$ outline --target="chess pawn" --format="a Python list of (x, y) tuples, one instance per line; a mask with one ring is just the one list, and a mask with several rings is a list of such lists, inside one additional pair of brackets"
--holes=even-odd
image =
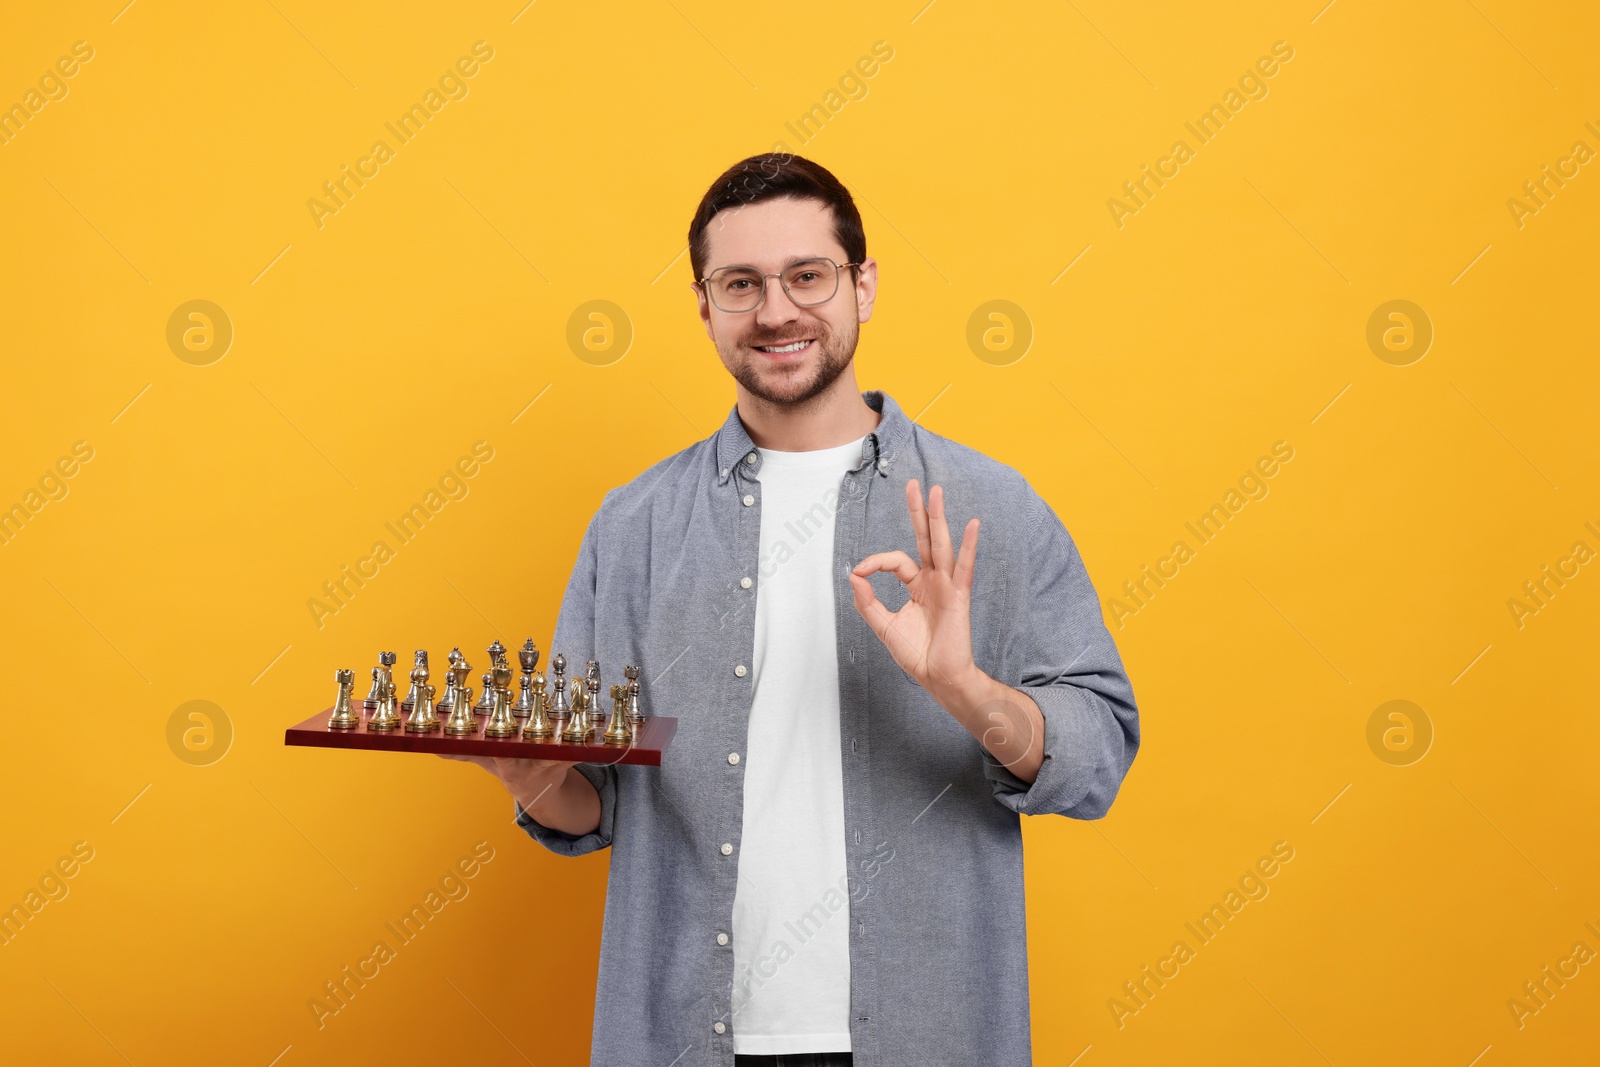
[(539, 651), (530, 637), (518, 652), (519, 662), (523, 671), (519, 696), (512, 713), (519, 718), (528, 718), (533, 712), (533, 697), (531, 687), (531, 676), (537, 664)]
[(483, 730), (485, 737), (517, 737), (521, 731), (512, 713), (509, 686), (512, 671), (508, 666), (500, 665), (492, 669), (492, 709)]
[(368, 722), (368, 731), (380, 731), (396, 729), (402, 724), (396, 711), (395, 700), (396, 686), (393, 680), (385, 681), (385, 688), (376, 710)]
[(622, 684), (614, 684), (609, 688), (613, 706), (609, 724), (603, 735), (603, 743), (609, 746), (628, 745), (633, 744), (633, 728), (626, 711), (625, 705), (627, 686)]
[(590, 705), (588, 688), (584, 679), (574, 679), (574, 695), (569, 718), (560, 735), (563, 742), (580, 744), (586, 742), (590, 729), (589, 709)]
[(476, 733), (479, 727), (478, 721), (472, 709), (470, 688), (464, 686), (467, 676), (466, 667), (459, 665), (448, 672), (449, 686), (454, 695), (450, 699), (451, 708), (443, 727), (444, 734), (461, 735)]
[(338, 690), (335, 707), (327, 725), (331, 729), (343, 730), (358, 728), (361, 724), (361, 717), (354, 712), (351, 703), (351, 692), (354, 681), (354, 671), (349, 669), (340, 669), (335, 671)]
[(532, 677), (533, 701), (533, 708), (522, 734), (526, 740), (545, 740), (553, 736), (555, 728), (547, 714), (546, 683), (544, 675), (536, 672)]
[(568, 700), (564, 675), (566, 664), (564, 656), (558, 653), (553, 658), (552, 665), (555, 676), (553, 692), (546, 714), (557, 727), (565, 726), (571, 716), (571, 708)]
[(640, 683), (639, 679), (641, 671), (640, 666), (632, 665), (624, 667), (624, 674), (628, 681), (626, 685), (626, 704), (627, 714), (630, 722), (636, 725), (642, 724), (646, 716), (640, 701)]
[(415, 653), (414, 667), (410, 674), (411, 685), (405, 698), (401, 704), (401, 710), (408, 714), (412, 711), (422, 691), (421, 687), (426, 685), (429, 676), (427, 651), (418, 649)]
[[(485, 713), (492, 713), (493, 707), (493, 693), (491, 685), (491, 675), (486, 671), (481, 678), (484, 686), (483, 693), (473, 711)], [(488, 649), (491, 658), (490, 663), (491, 670), (499, 665), (498, 661), (499, 657), (498, 652), (503, 652), (503, 647), (497, 639)]]
[(420, 733), (431, 732), (440, 728), (440, 721), (434, 711), (434, 697), (437, 691), (435, 686), (424, 682), (421, 686), (411, 713), (405, 725), (405, 731)]
[(448, 654), (448, 665), (445, 675), (445, 684), (444, 695), (435, 708), (436, 713), (447, 720), (453, 713), (457, 690), (455, 672), (463, 661), (459, 648), (455, 648)]
[(392, 652), (381, 652), (379, 656), (379, 666), (373, 669), (373, 684), (364, 703), (365, 710), (375, 711), (383, 699), (386, 686), (391, 676), (390, 670), (397, 660), (396, 654)]

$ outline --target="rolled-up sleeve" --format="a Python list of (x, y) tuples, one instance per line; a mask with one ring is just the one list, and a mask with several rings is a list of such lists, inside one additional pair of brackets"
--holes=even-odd
[[(582, 677), (584, 662), (596, 656), (596, 590), (600, 517), (606, 507), (604, 501), (588, 525), (562, 601), (550, 651), (551, 659), (557, 652), (566, 656), (568, 681)], [(612, 840), (615, 817), (617, 774), (613, 765), (578, 763), (575, 768), (595, 787), (600, 799), (600, 820), (597, 829), (584, 835), (572, 835), (544, 825), (530, 817), (514, 799), (514, 821), (533, 839), (559, 855), (580, 856), (609, 846)], [(547, 660), (544, 667), (548, 675), (550, 668)]]
[(1030, 785), (1011, 773), (986, 749), (982, 749), (986, 775), (999, 803), (1020, 814), (1059, 814), (1081, 819), (1099, 819), (1107, 813), (1139, 748), (1139, 718), (1131, 685), (1114, 642), (1104, 624), (1099, 599), (1072, 538), (1050, 506), (1029, 487), (1028, 564), (1017, 613), (1001, 658), (1003, 671), (998, 680), (1026, 692), (1042, 710), (1044, 758), (1036, 778)]

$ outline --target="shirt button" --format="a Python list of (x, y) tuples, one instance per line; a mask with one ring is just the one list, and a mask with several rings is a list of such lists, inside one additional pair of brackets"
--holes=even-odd
[(738, 752), (731, 752), (727, 757), (727, 762), (731, 765), (737, 765), (740, 760), (740, 756)]
[(758, 457), (756, 452), (753, 451), (746, 456), (746, 463), (753, 466), (756, 462)]
[(726, 1031), (726, 1027), (724, 1023), (720, 1021), (716, 1021), (713, 1025), (714, 1032), (720, 1035)]
[(739, 677), (743, 677), (747, 675), (747, 670), (746, 666), (742, 664), (738, 664), (734, 669), (734, 673)]
[(884, 459), (879, 459), (878, 464), (879, 469), (886, 469), (888, 465), (888, 461), (885, 457)]
[(741, 588), (748, 589), (752, 586), (752, 580), (747, 576), (741, 578), (740, 583)]
[(728, 934), (724, 932), (718, 932), (716, 935), (716, 943), (721, 946), (724, 946), (728, 944), (729, 940)]
[(731, 843), (723, 843), (719, 848), (720, 853), (725, 856), (730, 855), (734, 849)]
[(747, 494), (743, 497), (742, 501), (745, 506), (752, 506), (754, 502), (754, 498), (752, 494)]
[(720, 471), (720, 477), (725, 478), (729, 475), (729, 468), (722, 468)]

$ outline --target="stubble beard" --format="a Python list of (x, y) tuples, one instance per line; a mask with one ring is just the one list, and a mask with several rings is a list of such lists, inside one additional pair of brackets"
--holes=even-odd
[(803, 370), (768, 364), (772, 369), (763, 372), (764, 356), (754, 349), (754, 345), (782, 343), (782, 339), (765, 339), (758, 336), (748, 342), (739, 342), (731, 353), (719, 341), (718, 346), (724, 362), (737, 382), (752, 395), (773, 405), (792, 406), (804, 404), (828, 390), (851, 364), (859, 337), (859, 327), (852, 328), (848, 337), (839, 338), (823, 323), (816, 326), (818, 354), (809, 377)]

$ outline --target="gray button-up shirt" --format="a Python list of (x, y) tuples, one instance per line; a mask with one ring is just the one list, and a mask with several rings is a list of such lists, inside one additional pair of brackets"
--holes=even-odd
[[(1057, 515), (1015, 470), (911, 422), (891, 396), (872, 390), (862, 396), (882, 417), (834, 496), (818, 504), (835, 512), (833, 571), (849, 899), (833, 893), (793, 923), (800, 934), (824, 920), (849, 922), (851, 1044), (856, 1067), (1023, 1067), (1031, 1063), (1021, 813), (1099, 819), (1111, 804), (1139, 746), (1139, 723), (1133, 693), (1080, 555)], [(719, 431), (608, 492), (589, 524), (561, 607), (551, 647), (576, 667), (597, 658), (607, 681), (620, 681), (623, 664), (641, 665), (646, 711), (679, 718), (676, 736), (660, 767), (579, 764), (602, 801), (598, 830), (577, 837), (540, 825), (516, 806), (517, 824), (554, 853), (576, 856), (611, 847), (590, 1062), (597, 1067), (732, 1067), (734, 1054), (732, 914), (741, 841), (744, 773), (748, 715), (752, 700), (755, 599), (760, 594), (761, 458), (734, 408)], [(1031, 785), (1014, 776), (900, 668), (854, 607), (848, 571), (870, 553), (899, 549), (919, 558), (904, 492), (910, 478), (943, 488), (954, 540), (972, 515), (983, 519), (971, 600), (973, 653), (979, 669), (1026, 692), (1044, 712), (1043, 764)], [(907, 602), (905, 587), (890, 573), (871, 577), (878, 598), (892, 612)], [(754, 968), (753, 996), (781, 961)]]

